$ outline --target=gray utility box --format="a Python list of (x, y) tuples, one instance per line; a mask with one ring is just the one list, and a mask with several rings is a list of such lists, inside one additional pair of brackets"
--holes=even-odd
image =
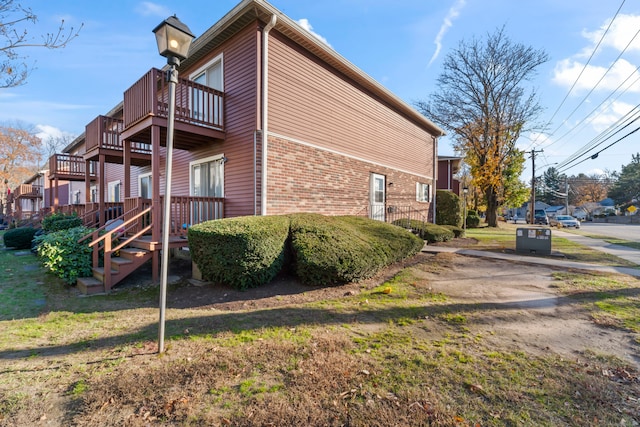
[(516, 253), (549, 255), (551, 254), (551, 230), (548, 228), (517, 228), (516, 233)]

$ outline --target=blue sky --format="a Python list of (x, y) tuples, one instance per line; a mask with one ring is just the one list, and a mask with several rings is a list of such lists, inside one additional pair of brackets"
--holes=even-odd
[[(550, 60), (541, 67), (531, 84), (537, 89), (544, 112), (539, 121), (548, 124), (548, 135), (524, 135), (518, 143), (522, 149), (545, 150), (536, 156), (536, 173), (541, 173), (548, 165), (563, 164), (586, 145), (600, 142), (599, 136), (638, 105), (640, 53), (640, 35), (634, 39), (640, 27), (640, 2), (629, 0), (518, 0), (325, 0), (318, 2), (295, 0), (271, 0), (273, 5), (321, 37), (340, 54), (409, 103), (426, 98), (433, 92), (445, 55), (463, 40), (484, 36), (503, 26), (510, 40), (547, 51)], [(54, 31), (63, 18), (67, 26), (83, 26), (80, 35), (66, 49), (50, 50), (31, 48), (20, 51), (35, 68), (24, 86), (0, 90), (0, 123), (19, 122), (35, 126), (43, 138), (65, 134), (78, 135), (93, 118), (107, 112), (121, 100), (123, 92), (150, 68), (164, 66), (165, 60), (158, 56), (152, 29), (165, 18), (175, 13), (198, 36), (237, 4), (237, 0), (123, 1), (32, 0), (22, 2), (39, 17), (38, 24), (26, 27), (37, 42), (41, 33)], [(620, 166), (631, 162), (631, 155), (640, 151), (640, 132), (615, 143), (592, 160), (591, 156), (638, 126), (632, 123), (626, 130), (603, 142), (590, 153), (587, 161), (575, 161), (564, 167), (567, 174), (600, 173), (604, 170), (620, 170)], [(453, 155), (450, 138), (444, 136), (439, 145), (440, 154)], [(530, 180), (531, 172), (529, 160), (522, 179)], [(617, 11), (616, 19), (602, 38)]]

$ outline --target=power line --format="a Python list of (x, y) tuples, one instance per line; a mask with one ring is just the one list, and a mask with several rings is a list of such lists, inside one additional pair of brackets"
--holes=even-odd
[[(547, 123), (546, 122), (545, 128), (550, 125), (559, 111), (566, 101), (584, 72), (597, 51), (600, 45), (604, 39), (618, 15), (624, 4), (626, 0), (622, 0), (622, 2), (609, 24), (607, 28), (598, 42), (586, 63), (569, 90)], [(531, 144), (529, 148), (533, 147), (538, 139), (540, 134), (536, 138)], [(550, 134), (553, 135), (555, 131)]]

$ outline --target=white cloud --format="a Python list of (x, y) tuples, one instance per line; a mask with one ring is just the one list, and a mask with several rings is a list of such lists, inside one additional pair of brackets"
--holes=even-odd
[(585, 64), (575, 60), (569, 59), (565, 59), (558, 62), (554, 70), (553, 82), (563, 87), (568, 88), (572, 86), (582, 71), (582, 73), (576, 84), (575, 91), (586, 90), (590, 90), (598, 84), (597, 89), (610, 92), (615, 90), (622, 84), (621, 90), (626, 90), (630, 92), (640, 92), (640, 73), (636, 70), (637, 66), (633, 65), (624, 59), (620, 59), (612, 66), (610, 71), (606, 74), (608, 67), (603, 66), (589, 65), (583, 70)]
[[(627, 47), (627, 52), (634, 51), (640, 51), (640, 37), (634, 38), (640, 27), (640, 15), (626, 15), (622, 14), (617, 16), (607, 34), (601, 44), (600, 49), (608, 48), (612, 48), (619, 52), (625, 49), (633, 38), (633, 42)], [(582, 53), (584, 55), (590, 55), (594, 48), (600, 40), (611, 22), (610, 18), (598, 29), (591, 32), (583, 30), (582, 34), (587, 40), (591, 41), (592, 45), (586, 48)]]
[(157, 16), (162, 18), (166, 18), (171, 15), (171, 11), (166, 7), (152, 2), (146, 1), (142, 1), (136, 8), (136, 12), (143, 16)]
[(634, 105), (623, 102), (613, 102), (604, 106), (598, 111), (596, 116), (591, 122), (592, 125), (597, 132), (603, 132), (616, 122), (635, 108)]
[(325, 37), (324, 37), (317, 33), (313, 31), (313, 28), (308, 19), (304, 18), (300, 18), (297, 22), (301, 27), (307, 31), (316, 38), (329, 47), (332, 47)]
[(593, 168), (595, 169), (591, 169), (586, 172), (585, 175), (590, 176), (594, 176), (594, 175), (598, 176), (602, 176), (607, 174), (606, 173), (603, 169), (597, 168)]
[(460, 12), (465, 5), (467, 0), (457, 0), (455, 4), (450, 8), (448, 13), (444, 20), (436, 37), (434, 43), (436, 46), (436, 50), (430, 60), (428, 65), (430, 66), (439, 55), (442, 48), (442, 41), (445, 35), (449, 28), (453, 27), (453, 20), (459, 16)]
[(37, 131), (36, 135), (44, 141), (51, 139), (56, 139), (68, 137), (72, 137), (73, 135), (69, 133), (50, 125), (45, 125), (39, 124), (35, 126)]

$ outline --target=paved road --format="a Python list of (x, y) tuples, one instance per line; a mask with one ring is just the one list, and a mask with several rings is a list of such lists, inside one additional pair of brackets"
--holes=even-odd
[(636, 241), (640, 241), (640, 224), (619, 224), (601, 223), (583, 222), (581, 225), (583, 230), (595, 235), (607, 236), (610, 237)]

